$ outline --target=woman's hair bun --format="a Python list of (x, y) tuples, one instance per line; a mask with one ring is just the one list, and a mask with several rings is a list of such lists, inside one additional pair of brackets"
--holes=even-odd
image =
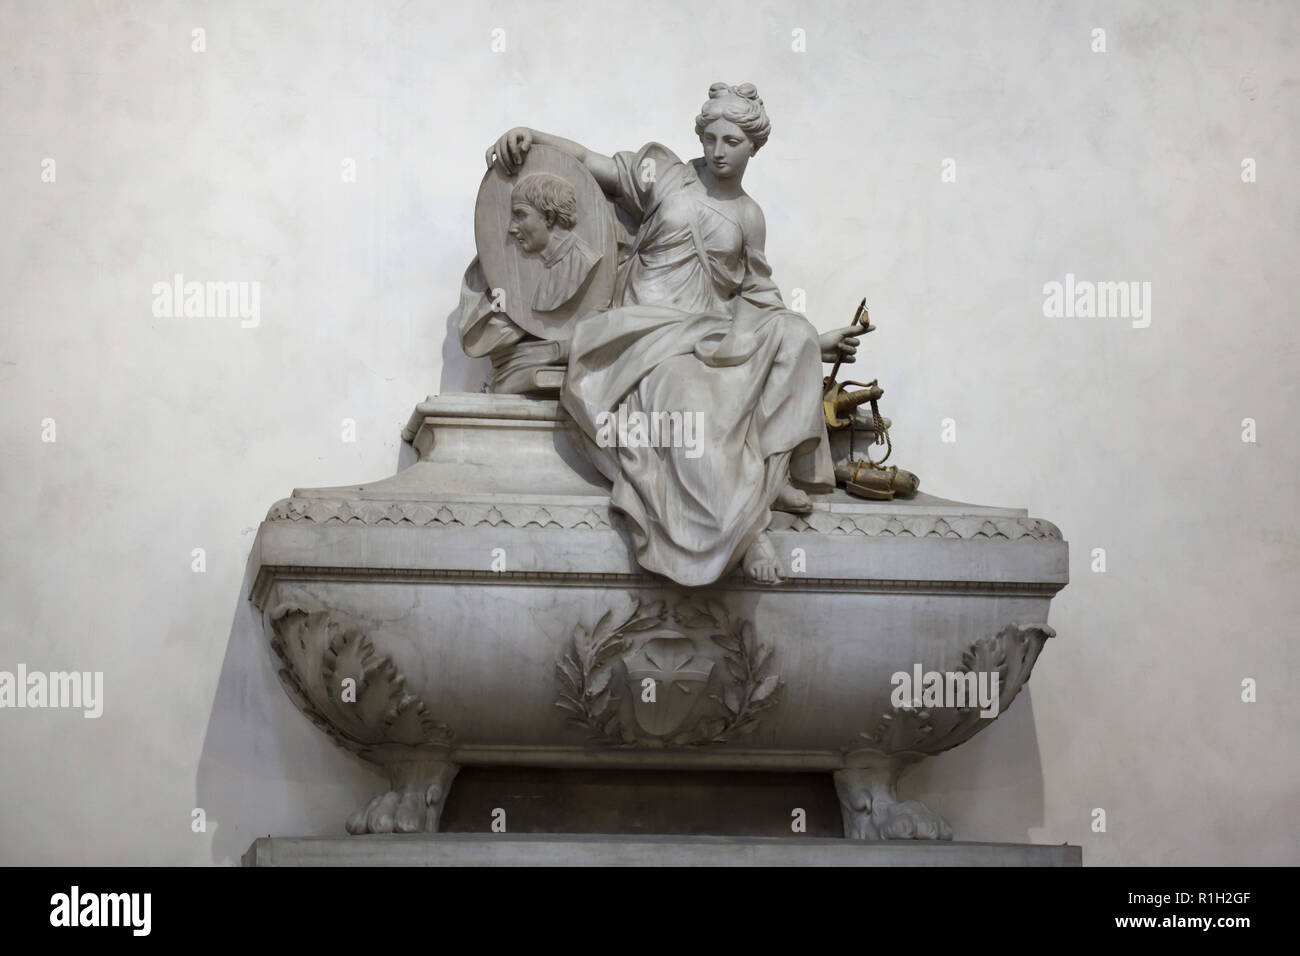
[(744, 83), (734, 86), (724, 82), (715, 82), (710, 87), (708, 93), (709, 98), (712, 99), (727, 95), (738, 96), (745, 99), (761, 103), (756, 86), (751, 83)]

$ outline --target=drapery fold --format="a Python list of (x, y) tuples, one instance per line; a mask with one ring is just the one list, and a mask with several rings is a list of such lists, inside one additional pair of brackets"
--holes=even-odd
[[(708, 196), (693, 169), (658, 143), (614, 155), (619, 186), (614, 198), (640, 225), (620, 270), (612, 309), (583, 317), (575, 323), (561, 402), (585, 434), (587, 454), (613, 484), (611, 502), (626, 518), (639, 564), (688, 587), (710, 584), (732, 569), (770, 520), (772, 504), (788, 478), (809, 492), (833, 490), (834, 476), (821, 407), (822, 366), (817, 332), (805, 318), (785, 308), (762, 250), (747, 241), (736, 207)], [(671, 431), (659, 445), (610, 438), (609, 421), (624, 405), (624, 417), (690, 415), (697, 429), (689, 435)]]

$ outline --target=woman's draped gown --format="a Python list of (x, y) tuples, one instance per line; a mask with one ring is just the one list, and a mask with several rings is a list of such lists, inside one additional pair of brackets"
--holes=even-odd
[[(613, 484), (611, 502), (626, 518), (638, 563), (687, 587), (713, 583), (734, 566), (771, 520), (771, 507), (788, 476), (805, 491), (832, 491), (834, 477), (821, 406), (822, 366), (817, 332), (805, 318), (785, 308), (762, 250), (749, 244), (733, 210), (709, 197), (693, 170), (664, 146), (651, 142), (637, 152), (617, 152), (618, 190), (613, 199), (639, 223), (633, 246), (620, 269), (611, 308), (582, 318), (575, 325), (561, 402), (586, 435), (586, 453)], [(632, 421), (636, 412), (700, 413), (699, 447), (634, 447), (609, 443), (604, 413), (617, 414), (621, 403)]]

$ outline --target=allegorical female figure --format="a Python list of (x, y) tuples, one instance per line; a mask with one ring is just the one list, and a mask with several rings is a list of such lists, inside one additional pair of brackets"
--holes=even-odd
[[(608, 196), (638, 224), (635, 237), (619, 272), (611, 308), (582, 317), (574, 326), (561, 402), (587, 436), (587, 453), (613, 485), (611, 502), (627, 519), (637, 558), (642, 567), (691, 587), (713, 583), (741, 561), (749, 577), (764, 584), (781, 581), (781, 564), (766, 530), (774, 509), (806, 514), (812, 508), (807, 493), (832, 491), (835, 480), (821, 404), (823, 361), (852, 360), (858, 343), (848, 328), (822, 335), (802, 316), (785, 308), (764, 254), (765, 224), (761, 208), (741, 187), (746, 164), (768, 139), (770, 124), (754, 86), (715, 83), (694, 124), (705, 154), (687, 164), (658, 142), (608, 158), (564, 138), (522, 128), (510, 129), (487, 153), (510, 175), (533, 143), (560, 148), (582, 161)], [(691, 445), (609, 440), (608, 422), (621, 408), (623, 420), (666, 413), (692, 416), (698, 427)]]

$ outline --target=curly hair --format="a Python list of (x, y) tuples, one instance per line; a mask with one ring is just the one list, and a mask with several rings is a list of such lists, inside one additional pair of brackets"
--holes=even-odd
[(695, 122), (695, 133), (700, 136), (709, 124), (719, 118), (724, 118), (737, 125), (747, 136), (753, 145), (753, 153), (757, 153), (766, 142), (770, 133), (770, 121), (755, 86), (749, 82), (734, 86), (720, 81), (711, 85), (708, 92), (709, 100), (703, 104)]
[(565, 179), (549, 173), (535, 173), (523, 177), (512, 190), (512, 202), (523, 202), (533, 207), (554, 224), (567, 229), (574, 229), (577, 216), (577, 206), (575, 188)]

